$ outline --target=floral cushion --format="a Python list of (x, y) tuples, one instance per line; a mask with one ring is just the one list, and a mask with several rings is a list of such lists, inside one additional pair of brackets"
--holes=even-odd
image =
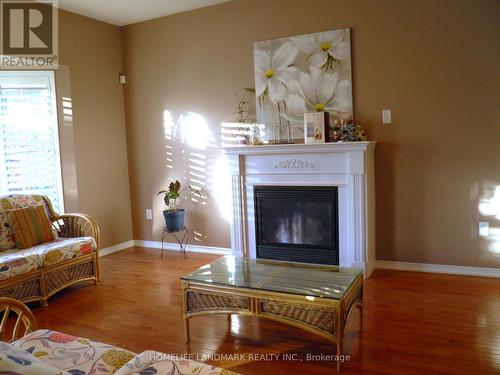
[(52, 226), (49, 220), (43, 205), (37, 205), (39, 206), (15, 209), (8, 211), (8, 217), (10, 225), (10, 229), (16, 243), (17, 249), (26, 249), (42, 243), (53, 241), (55, 238), (52, 230)]
[(54, 219), (54, 213), (49, 206), (49, 205), (41, 195), (28, 195), (14, 194), (16, 195), (0, 196), (0, 250), (8, 250), (16, 247), (8, 222), (6, 212), (13, 209), (32, 207), (43, 204), (50, 220)]
[(16, 246), (12, 232), (10, 229), (10, 225), (8, 219), (8, 215), (7, 211), (0, 211), (0, 251), (15, 248)]
[(114, 374), (116, 375), (153, 375), (158, 374), (185, 375), (189, 374), (198, 375), (238, 375), (231, 371), (191, 360), (178, 360), (173, 356), (153, 351), (145, 351), (132, 359)]
[(97, 248), (96, 242), (93, 237), (79, 237), (75, 238), (61, 238), (51, 242), (45, 243), (23, 250), (13, 249), (0, 252), (0, 281), (24, 274), (41, 268), (49, 266), (71, 259), (94, 252)]
[(22, 351), (4, 342), (0, 342), (0, 374), (17, 375), (69, 375), (71, 374), (53, 366), (40, 360), (35, 356), (33, 354)]
[(74, 259), (79, 256), (86, 255), (96, 251), (97, 247), (96, 240), (92, 237), (78, 237), (74, 238), (61, 238), (54, 241), (35, 246), (33, 248), (38, 250), (42, 259), (42, 266), (44, 267), (56, 264), (66, 260)]
[(43, 199), (40, 195), (22, 194), (12, 194), (14, 195), (2, 196), (0, 198), (0, 206), (4, 211), (17, 208), (23, 208), (37, 205), (42, 203)]
[(39, 359), (48, 364), (63, 370), (72, 375), (86, 375), (113, 374), (135, 356), (135, 353), (109, 345), (55, 331), (42, 329), (34, 332), (11, 344), (16, 348), (31, 353)]
[(32, 251), (33, 247), (29, 249), (21, 250), (13, 249), (0, 252), (0, 281), (28, 273), (32, 271), (35, 271), (40, 268), (41, 263), (41, 259), (40, 255)]

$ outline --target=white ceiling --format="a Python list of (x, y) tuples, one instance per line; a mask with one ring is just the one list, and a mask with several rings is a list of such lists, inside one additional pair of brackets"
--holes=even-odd
[(121, 26), (173, 14), (226, 2), (232, 0), (58, 0), (59, 8), (82, 15), (116, 25)]

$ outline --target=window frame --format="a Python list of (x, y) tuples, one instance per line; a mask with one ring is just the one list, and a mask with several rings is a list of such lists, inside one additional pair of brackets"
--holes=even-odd
[[(0, 81), (4, 78), (9, 78), (13, 80), (17, 77), (27, 79), (31, 77), (36, 78), (47, 78), (50, 100), (49, 109), (52, 114), (52, 126), (56, 126), (53, 132), (54, 160), (55, 168), (56, 185), (58, 200), (57, 204), (59, 213), (61, 214), (65, 212), (64, 180), (63, 179), (61, 153), (59, 117), (57, 102), (58, 98), (57, 96), (55, 71), (51, 70), (4, 70), (0, 72)], [(39, 192), (33, 191), (28, 191), (24, 192), (20, 192), (20, 194), (36, 194)], [(0, 168), (4, 168), (3, 161), (3, 157), (0, 157)], [(11, 192), (0, 191), (0, 194), (11, 194)]]

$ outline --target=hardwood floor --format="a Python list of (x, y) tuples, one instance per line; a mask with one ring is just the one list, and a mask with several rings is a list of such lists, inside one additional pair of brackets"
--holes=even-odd
[[(230, 353), (251, 354), (292, 354), (303, 361), (208, 361), (213, 364), (244, 374), (331, 374), (336, 372), (334, 363), (326, 361), (307, 361), (307, 355), (335, 354), (335, 347), (324, 339), (296, 328), (269, 320), (232, 315), (230, 324), (225, 316), (196, 317), (191, 320), (191, 343), (188, 347), (184, 341), (180, 284), (179, 277), (218, 257), (213, 255), (190, 254), (186, 261), (176, 252), (166, 252), (162, 261), (158, 250), (133, 248), (101, 258), (101, 286), (88, 285), (73, 287), (61, 292), (49, 299), (49, 306), (44, 308), (35, 303), (30, 305), (41, 327), (53, 329), (126, 348), (135, 352), (151, 349), (167, 353), (185, 354), (189, 352), (197, 355)], [(500, 374), (500, 280), (496, 279), (379, 270), (365, 283), (364, 324), (362, 333), (358, 332), (359, 317), (357, 310), (350, 316), (343, 352), (353, 358), (344, 364), (341, 373), (350, 374)]]

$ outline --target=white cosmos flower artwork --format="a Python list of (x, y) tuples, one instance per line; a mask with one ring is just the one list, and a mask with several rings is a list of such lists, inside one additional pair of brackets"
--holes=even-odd
[(257, 121), (268, 126), (282, 126), (289, 125), (293, 128), (303, 128), (303, 113), (328, 111), (333, 119), (348, 119), (353, 117), (350, 28), (335, 30), (259, 42), (254, 43), (254, 51), (255, 79), (257, 102)]

